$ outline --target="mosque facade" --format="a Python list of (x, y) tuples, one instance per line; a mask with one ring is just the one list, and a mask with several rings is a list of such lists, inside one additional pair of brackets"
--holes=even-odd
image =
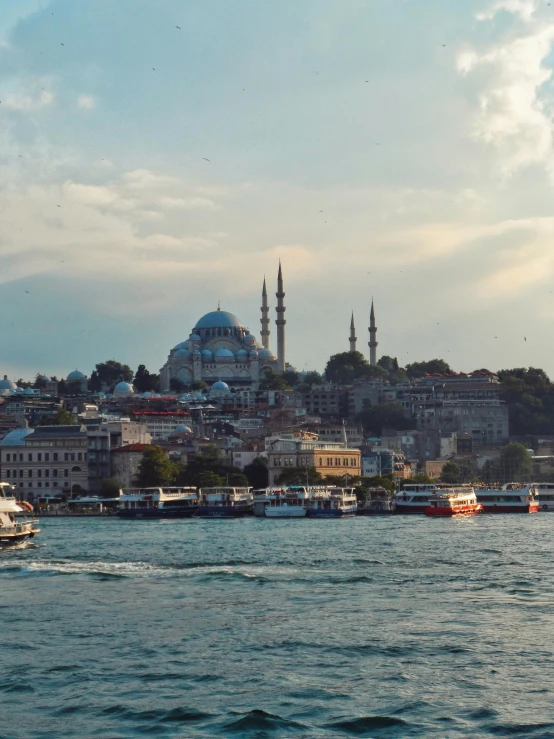
[(198, 320), (188, 338), (173, 348), (160, 372), (160, 392), (168, 392), (171, 388), (171, 380), (176, 379), (188, 385), (201, 380), (209, 384), (225, 383), (228, 388), (256, 390), (266, 374), (285, 369), (285, 345), (284, 294), (282, 271), (279, 264), (277, 296), (277, 318), (278, 356), (274, 355), (270, 348), (269, 311), (265, 278), (262, 291), (261, 344), (235, 314), (219, 309), (208, 313)]

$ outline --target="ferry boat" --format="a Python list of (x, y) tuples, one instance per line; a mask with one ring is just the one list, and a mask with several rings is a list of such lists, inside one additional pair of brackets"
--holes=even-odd
[(429, 504), (429, 498), (441, 489), (437, 484), (405, 484), (403, 489), (396, 493), (393, 499), (394, 514), (424, 514)]
[(440, 490), (429, 498), (429, 507), (425, 510), (425, 515), (431, 517), (447, 517), (473, 515), (483, 512), (483, 507), (478, 501), (474, 490), (465, 488), (457, 489)]
[(25, 501), (17, 501), (14, 495), (14, 488), (8, 483), (0, 483), (0, 549), (18, 545), (32, 538), (41, 531), (38, 526), (38, 520), (32, 518), (33, 508), (31, 504)]
[(117, 515), (124, 519), (176, 519), (193, 517), (198, 509), (198, 494), (195, 487), (177, 487), (147, 487), (134, 489), (122, 490), (120, 494)]
[(477, 500), (483, 507), (485, 513), (533, 513), (538, 512), (539, 508), (537, 485), (534, 483), (518, 483), (512, 482), (497, 488), (477, 488), (476, 491)]
[(264, 490), (254, 491), (254, 515), (270, 518), (297, 518), (306, 517), (308, 509), (307, 502), (311, 495), (309, 488), (302, 486), (291, 486), (280, 488), (271, 488)]
[(539, 506), (539, 511), (554, 511), (554, 483), (550, 482), (542, 482), (540, 483), (535, 483), (537, 490), (537, 499)]
[(362, 506), (358, 508), (357, 515), (368, 516), (373, 516), (392, 515), (394, 512), (394, 505), (391, 498), (382, 498), (378, 499), (374, 499), (365, 501)]
[(329, 487), (323, 492), (315, 493), (307, 500), (308, 516), (312, 518), (322, 518), (351, 517), (356, 515), (358, 510), (356, 493), (353, 488), (347, 488)]
[(200, 489), (199, 494), (198, 516), (204, 518), (234, 518), (241, 517), (252, 514), (253, 510), (253, 495), (250, 488), (226, 487), (208, 487)]

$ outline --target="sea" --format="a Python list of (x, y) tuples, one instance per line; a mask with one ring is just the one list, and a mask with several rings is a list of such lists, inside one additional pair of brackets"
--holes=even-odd
[(308, 738), (497, 737), (554, 738), (554, 514), (531, 515), (486, 515), (439, 521), (420, 516), (318, 520), (243, 520), (121, 521), (115, 518), (44, 518), (34, 544), (0, 554), (0, 739), (119, 739), (141, 737)]

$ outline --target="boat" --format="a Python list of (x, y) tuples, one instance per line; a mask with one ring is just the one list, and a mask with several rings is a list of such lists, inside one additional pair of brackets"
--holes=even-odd
[(373, 516), (392, 515), (394, 512), (394, 505), (391, 498), (381, 498), (379, 499), (366, 500), (361, 507), (357, 510), (358, 515), (367, 516)]
[(27, 501), (17, 501), (14, 493), (15, 489), (8, 483), (0, 483), (0, 549), (19, 545), (32, 538), (40, 532), (37, 519), (32, 518), (33, 508)]
[(206, 487), (199, 490), (199, 502), (197, 516), (204, 518), (234, 518), (241, 517), (252, 514), (253, 510), (253, 495), (250, 488), (228, 487)]
[(479, 503), (474, 490), (466, 488), (451, 489), (443, 490), (432, 495), (429, 500), (429, 506), (425, 511), (425, 515), (431, 517), (448, 517), (474, 515), (483, 512), (483, 505)]
[(196, 488), (192, 487), (185, 488), (177, 487), (144, 487), (146, 488), (127, 489), (121, 490), (117, 515), (123, 519), (176, 519), (193, 517), (198, 509), (198, 494)]
[(536, 483), (521, 483), (513, 482), (505, 484), (500, 487), (488, 488), (476, 488), (476, 494), (477, 500), (483, 507), (485, 513), (534, 513), (539, 511), (538, 493)]
[(404, 485), (403, 489), (396, 493), (393, 499), (394, 514), (424, 514), (429, 504), (429, 498), (441, 489), (437, 484), (417, 484), (411, 483)]
[(554, 483), (550, 482), (542, 482), (540, 483), (535, 483), (537, 490), (537, 499), (539, 506), (539, 511), (549, 512), (550, 511), (554, 511)]
[(311, 495), (309, 488), (305, 486), (290, 486), (279, 488), (270, 488), (263, 490), (254, 491), (254, 515), (269, 518), (301, 518), (306, 517), (308, 509), (307, 502)]
[(307, 501), (308, 515), (311, 518), (324, 518), (351, 517), (356, 515), (358, 510), (356, 494), (354, 488), (348, 488), (328, 487), (323, 491), (314, 493)]

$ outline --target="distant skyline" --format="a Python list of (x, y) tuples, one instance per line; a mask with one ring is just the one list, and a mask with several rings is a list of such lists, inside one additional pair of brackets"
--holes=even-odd
[(278, 259), (282, 260), (286, 294), (287, 360), (298, 369), (323, 370), (329, 356), (348, 349), (351, 310), (355, 315), (358, 349), (368, 358), (370, 299), (375, 299), (378, 353), (397, 356), (400, 364), (441, 357), (457, 370), (537, 365), (554, 376), (549, 338), (554, 320), (554, 174), (553, 119), (554, 6), (539, 0), (285, 0), (273, 4), (246, 0), (2, 0), (0, 10), (0, 286), (3, 325), (0, 375), (30, 378), (38, 371), (63, 376), (76, 367), (89, 375), (95, 364), (111, 358), (158, 373), (172, 347), (186, 339), (198, 319), (218, 305), (238, 316), (260, 340), (261, 290), (265, 274), (270, 301), (271, 347), (276, 352), (275, 299)]

